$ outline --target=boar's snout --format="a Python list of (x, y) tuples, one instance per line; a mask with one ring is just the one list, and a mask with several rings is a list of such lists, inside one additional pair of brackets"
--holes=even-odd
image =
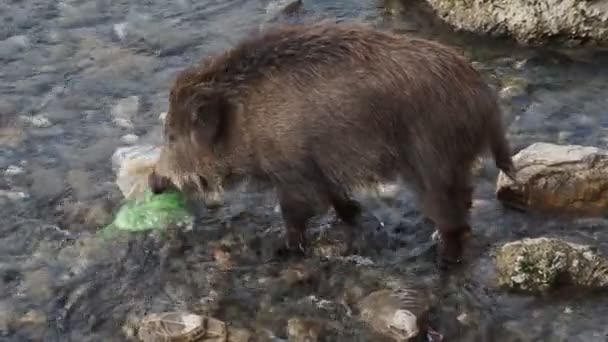
[(170, 184), (171, 184), (169, 179), (165, 177), (159, 175), (155, 172), (151, 172), (148, 176), (148, 185), (153, 194), (160, 194), (164, 192), (169, 188)]
[(224, 204), (223, 195), (223, 191), (219, 189), (213, 189), (215, 190), (210, 190), (206, 191), (203, 197), (203, 201), (206, 207), (210, 209), (215, 209), (223, 205)]

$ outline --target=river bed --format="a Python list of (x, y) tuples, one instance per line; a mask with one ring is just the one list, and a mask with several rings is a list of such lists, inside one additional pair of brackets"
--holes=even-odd
[[(227, 48), (245, 34), (271, 22), (275, 4), (267, 0), (194, 1), (128, 0), (8, 0), (0, 4), (0, 289), (0, 341), (124, 341), (145, 312), (185, 310), (208, 314), (254, 332), (262, 340), (286, 340), (286, 319), (298, 315), (319, 319), (327, 326), (323, 341), (389, 341), (349, 314), (341, 303), (345, 288), (364, 279), (362, 267), (372, 267), (394, 276), (432, 288), (435, 298), (431, 325), (451, 341), (608, 341), (608, 297), (572, 293), (541, 298), (510, 294), (495, 285), (492, 251), (502, 243), (524, 237), (555, 236), (597, 247), (608, 256), (608, 222), (604, 220), (560, 221), (504, 210), (494, 198), (496, 172), (489, 158), (477, 176), (472, 225), (476, 236), (466, 267), (447, 278), (441, 277), (434, 264), (433, 230), (413, 205), (405, 188), (388, 199), (366, 199), (366, 208), (385, 224), (380, 231), (371, 228), (363, 232), (372, 243), (357, 259), (314, 258), (302, 261), (274, 261), (267, 252), (281, 232), (281, 223), (272, 194), (234, 194), (225, 207), (213, 212), (202, 211), (195, 230), (166, 236), (148, 235), (102, 244), (94, 233), (109, 221), (122, 199), (111, 166), (111, 156), (117, 147), (161, 141), (159, 114), (167, 110), (167, 91), (176, 72), (211, 52)], [(381, 1), (343, 0), (303, 0), (306, 12), (294, 20), (363, 20), (384, 28), (435, 39), (460, 47), (497, 87), (501, 88), (514, 152), (536, 141), (579, 144), (608, 148), (608, 53), (587, 50), (525, 49), (506, 42), (453, 33), (416, 6), (386, 14)], [(283, 270), (301, 266), (317, 272), (311, 281), (293, 287), (271, 282)], [(220, 243), (230, 247), (235, 266), (227, 271), (215, 261), (212, 252)], [(320, 219), (311, 233), (330, 235), (335, 221), (331, 215)]]

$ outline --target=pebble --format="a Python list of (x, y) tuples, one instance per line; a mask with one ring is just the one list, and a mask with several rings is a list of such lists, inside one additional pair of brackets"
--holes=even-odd
[(289, 341), (298, 342), (314, 342), (318, 341), (321, 328), (320, 324), (314, 321), (297, 317), (293, 317), (288, 320), (287, 325), (287, 332)]
[(226, 270), (231, 269), (234, 265), (234, 261), (231, 255), (230, 248), (225, 245), (220, 245), (213, 250), (213, 255), (216, 262), (218, 266), (221, 270)]
[(114, 121), (119, 127), (122, 127), (128, 129), (132, 129), (134, 126), (131, 120), (123, 118), (115, 118)]
[(16, 200), (29, 198), (29, 196), (27, 193), (19, 191), (14, 191), (4, 190), (0, 189), (0, 197), (4, 197), (10, 200)]
[(391, 290), (381, 290), (373, 292), (368, 295), (362, 300), (358, 304), (361, 314), (361, 318), (369, 324), (376, 331), (397, 340), (406, 340), (419, 334), (419, 320), (422, 316), (427, 314), (428, 308), (425, 298), (422, 293), (411, 289), (402, 288), (398, 292)]
[(134, 144), (139, 140), (139, 136), (138, 136), (134, 134), (127, 134), (121, 137), (121, 142), (125, 143), (126, 144)]
[(27, 325), (31, 324), (36, 325), (41, 325), (46, 323), (47, 321), (45, 314), (39, 311), (34, 310), (30, 310), (23, 315), (23, 316), (18, 319), (17, 323), (21, 324), (22, 325)]
[(37, 115), (31, 116), (21, 116), (21, 120), (26, 123), (34, 127), (39, 128), (47, 128), (52, 126), (53, 125), (49, 119), (45, 116), (41, 114)]
[(126, 38), (127, 34), (127, 23), (119, 23), (113, 25), (113, 31), (117, 38), (121, 39), (119, 40), (123, 40)]
[(301, 283), (307, 282), (314, 278), (314, 271), (310, 268), (305, 265), (296, 265), (286, 269), (281, 272), (281, 278), (288, 286), (292, 286), (296, 284)]
[(131, 97), (124, 98), (118, 101), (111, 110), (111, 113), (115, 119), (125, 119), (131, 121), (136, 115), (139, 110), (140, 104), (140, 100), (138, 96), (129, 96)]
[(159, 116), (159, 120), (164, 123), (168, 114), (168, 112), (161, 112)]
[(18, 175), (23, 173), (25, 172), (24, 168), (16, 165), (10, 165), (5, 171), (5, 175), (10, 176)]

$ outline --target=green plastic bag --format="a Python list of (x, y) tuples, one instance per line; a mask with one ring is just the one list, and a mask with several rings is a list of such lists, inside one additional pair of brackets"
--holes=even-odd
[(186, 207), (186, 200), (182, 193), (178, 192), (168, 192), (160, 194), (153, 194), (150, 190), (146, 190), (142, 199), (138, 200), (130, 200), (123, 204), (117, 213), (113, 222), (102, 230), (102, 235), (107, 235), (118, 231), (135, 232), (140, 232), (164, 229), (172, 225), (178, 225), (180, 226), (192, 224), (193, 220), (193, 216)]

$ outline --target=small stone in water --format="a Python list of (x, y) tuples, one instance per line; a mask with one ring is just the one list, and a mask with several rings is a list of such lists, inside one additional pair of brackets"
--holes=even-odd
[(132, 129), (134, 126), (131, 120), (123, 118), (117, 118), (113, 121), (120, 127), (126, 128), (128, 129)]
[(9, 199), (9, 200), (13, 200), (24, 199), (29, 197), (29, 195), (23, 192), (17, 191), (12, 191), (4, 190), (0, 189), (0, 197), (5, 197)]
[(112, 115), (116, 119), (126, 119), (130, 121), (137, 113), (139, 110), (140, 104), (140, 100), (138, 96), (129, 96), (131, 97), (124, 98), (118, 101), (111, 110)]
[(168, 112), (161, 112), (159, 116), (159, 120), (162, 122), (166, 122), (165, 121), (168, 114)]
[(233, 259), (231, 255), (230, 250), (227, 246), (223, 245), (221, 245), (213, 250), (213, 255), (220, 269), (226, 270), (231, 268), (233, 264)]
[(22, 121), (23, 121), (37, 128), (47, 128), (51, 126), (52, 126), (52, 124), (48, 118), (41, 114), (37, 115), (31, 116), (23, 116), (21, 117)]
[(137, 142), (139, 138), (137, 135), (133, 134), (127, 134), (123, 136), (122, 135), (121, 140), (122, 142), (128, 144), (133, 144)]
[(318, 341), (318, 339), (321, 328), (319, 324), (311, 320), (302, 319), (302, 318), (295, 317), (288, 320), (287, 325), (287, 330), (289, 341), (300, 342), (313, 342)]
[(31, 311), (26, 312), (23, 316), (19, 318), (18, 323), (24, 325), (28, 324), (32, 324), (37, 325), (44, 324), (48, 321), (44, 313), (39, 311), (33, 310), (29, 310)]
[(125, 23), (118, 23), (113, 26), (113, 30), (115, 35), (121, 40), (124, 40), (127, 34), (126, 28), (127, 30), (127, 24)]
[(5, 175), (9, 176), (18, 175), (24, 173), (24, 169), (22, 167), (14, 165), (10, 165), (5, 171)]

